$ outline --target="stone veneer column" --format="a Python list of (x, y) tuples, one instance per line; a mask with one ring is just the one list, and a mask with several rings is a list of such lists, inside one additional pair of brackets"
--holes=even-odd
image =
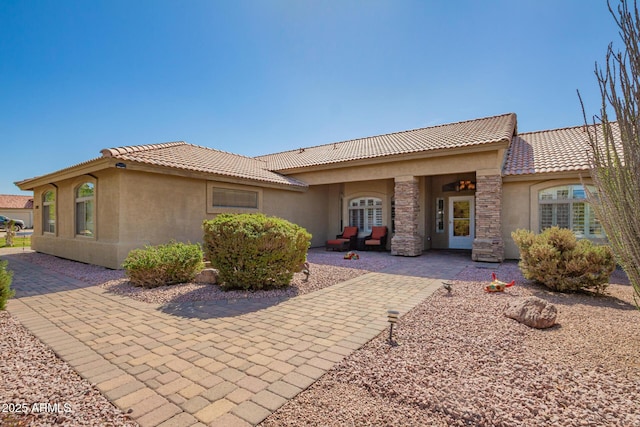
[(502, 262), (504, 259), (504, 243), (502, 237), (502, 179), (501, 175), (483, 175), (477, 174), (476, 178), (475, 213), (475, 237), (472, 248), (472, 261), (497, 262)]
[(413, 176), (395, 177), (395, 232), (391, 242), (391, 254), (403, 256), (418, 256), (422, 254), (423, 248), (423, 239), (418, 233), (419, 193), (419, 182), (417, 178)]

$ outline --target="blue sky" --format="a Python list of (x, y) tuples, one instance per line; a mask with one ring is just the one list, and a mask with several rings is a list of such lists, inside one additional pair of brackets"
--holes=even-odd
[(183, 140), (190, 143), (251, 156), (373, 135), (514, 112), (518, 115), (518, 131), (523, 132), (580, 125), (583, 117), (575, 90), (580, 89), (590, 115), (598, 112), (600, 97), (594, 73), (595, 62), (603, 63), (608, 43), (618, 44), (618, 32), (604, 0), (439, 0), (337, 1), (91, 0), (0, 0), (0, 146), (4, 155), (0, 163), (0, 194), (24, 194), (12, 182), (52, 172), (99, 156), (102, 148)]

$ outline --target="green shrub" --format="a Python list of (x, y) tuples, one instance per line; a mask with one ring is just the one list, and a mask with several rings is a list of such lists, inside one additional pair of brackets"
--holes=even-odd
[(176, 242), (172, 242), (164, 245), (147, 246), (143, 249), (135, 249), (129, 252), (123, 264), (127, 276), (133, 285), (148, 288), (187, 282), (191, 281), (204, 267), (202, 250), (199, 245)]
[(300, 271), (306, 259), (307, 251), (310, 245), (311, 236), (304, 228), (280, 218), (266, 216), (262, 214), (220, 214), (213, 220), (203, 222), (204, 234), (204, 250), (208, 259), (219, 272), (219, 277), (225, 289), (256, 290), (260, 289), (286, 286), (290, 283), (294, 273)]
[(16, 292), (10, 288), (13, 276), (13, 272), (7, 269), (7, 261), (0, 261), (0, 310), (5, 310), (7, 300), (12, 297)]
[(599, 293), (603, 292), (608, 285), (609, 278), (616, 266), (613, 253), (610, 247), (594, 245), (591, 241), (583, 239), (578, 241), (571, 230), (551, 227), (536, 235), (531, 231), (520, 229), (511, 234), (520, 251), (520, 268), (525, 278), (543, 284), (553, 290), (562, 292), (577, 291), (590, 288)]

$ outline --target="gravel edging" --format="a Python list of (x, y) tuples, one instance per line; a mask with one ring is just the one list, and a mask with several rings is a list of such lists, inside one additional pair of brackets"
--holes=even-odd
[(0, 311), (0, 379), (0, 426), (38, 426), (49, 425), (72, 426), (97, 426), (134, 427), (139, 425), (130, 419), (111, 403), (94, 387), (74, 371), (68, 364), (57, 357), (53, 351), (34, 336), (6, 311)]
[(263, 298), (289, 298), (316, 291), (331, 285), (368, 273), (366, 270), (354, 269), (317, 264), (309, 264), (312, 272), (307, 282), (303, 273), (295, 273), (291, 285), (284, 288), (258, 291), (242, 291), (238, 290), (224, 291), (217, 285), (190, 283), (162, 286), (150, 289), (133, 286), (126, 278), (110, 281), (99, 285), (109, 292), (134, 299), (138, 301), (154, 304), (181, 303), (199, 301), (212, 301)]
[(179, 284), (146, 289), (131, 285), (127, 279), (123, 270), (113, 270), (98, 266), (71, 261), (40, 253), (33, 252), (21, 254), (21, 259), (93, 285), (99, 285), (108, 292), (152, 304), (177, 303), (199, 301), (213, 301), (252, 298), (289, 298), (313, 292), (373, 271), (378, 271), (390, 265), (389, 257), (376, 253), (369, 253), (363, 259), (355, 260), (343, 259), (343, 253), (317, 250), (309, 250), (310, 272), (308, 280), (303, 273), (295, 273), (290, 286), (278, 289), (259, 291), (223, 291), (219, 286), (194, 283)]

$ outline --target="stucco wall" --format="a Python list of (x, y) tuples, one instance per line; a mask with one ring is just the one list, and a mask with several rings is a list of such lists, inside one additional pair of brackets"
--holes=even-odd
[(339, 221), (337, 213), (339, 209), (339, 185), (324, 185), (309, 188), (307, 192), (296, 192), (273, 189), (264, 189), (264, 207), (263, 212), (268, 215), (278, 216), (303, 227), (312, 234), (312, 247), (323, 246), (334, 230), (339, 227)]
[[(129, 170), (107, 169), (84, 176), (61, 181), (34, 189), (35, 198), (33, 248), (38, 251), (66, 258), (118, 269), (130, 250), (148, 245), (164, 244), (172, 240), (195, 243), (202, 241), (202, 221), (215, 217), (220, 210), (213, 209), (209, 206), (211, 199), (208, 194), (213, 186), (254, 190), (260, 192), (260, 210), (237, 210), (258, 212), (283, 217), (308, 229), (314, 236), (313, 245), (323, 245), (329, 228), (329, 211), (338, 211), (339, 197), (332, 202), (329, 198), (329, 193), (339, 194), (338, 186), (322, 186), (301, 192), (216, 182), (199, 179)], [(95, 233), (93, 237), (75, 235), (75, 188), (85, 181), (95, 182)], [(42, 195), (48, 190), (56, 192), (56, 233), (42, 233)], [(229, 213), (235, 209), (224, 209)]]
[[(114, 268), (118, 267), (118, 220), (120, 184), (119, 174), (115, 170), (107, 169), (95, 173), (64, 180), (47, 185), (34, 188), (34, 232), (32, 238), (32, 248), (37, 251), (84, 262)], [(75, 191), (77, 187), (86, 182), (92, 182), (95, 186), (95, 193), (94, 206), (96, 218), (94, 237), (78, 236), (75, 232)], [(42, 196), (47, 191), (54, 191), (56, 195), (56, 228), (55, 233), (44, 233), (42, 225)]]
[[(141, 172), (123, 173), (121, 198), (119, 259), (124, 259), (130, 250), (145, 244), (155, 245), (174, 240), (196, 243), (202, 241), (202, 222), (207, 219), (213, 219), (219, 212), (260, 212), (270, 215), (281, 217), (305, 227), (313, 236), (312, 245), (323, 245), (325, 240), (324, 235), (327, 225), (328, 187), (313, 188), (306, 192), (292, 191), (241, 184), (233, 184), (190, 178)], [(212, 209), (210, 194), (213, 187), (231, 188), (255, 191), (259, 193), (260, 206), (258, 210), (248, 209)]]
[[(536, 233), (540, 232), (539, 227), (539, 216), (538, 193), (541, 190), (550, 187), (573, 184), (581, 184), (580, 176), (576, 175), (564, 175), (560, 177), (549, 176), (545, 179), (509, 181), (503, 183), (503, 208), (502, 212), (503, 224), (503, 238), (505, 246), (505, 257), (508, 259), (519, 259), (519, 250), (511, 237), (511, 233), (519, 228), (531, 230)], [(588, 179), (584, 182), (590, 184), (592, 180)]]
[(529, 181), (523, 182), (503, 182), (503, 208), (502, 212), (503, 224), (503, 238), (505, 250), (505, 259), (519, 259), (519, 250), (511, 237), (511, 233), (520, 228), (530, 229), (530, 208), (530, 186), (534, 183)]
[(120, 209), (117, 219), (120, 225), (118, 259), (123, 260), (131, 249), (149, 245), (163, 244), (172, 240), (195, 243), (202, 241), (202, 223), (204, 219), (214, 217), (206, 212), (207, 202), (206, 181), (197, 179), (135, 171), (126, 171), (121, 174)]
[(367, 165), (352, 165), (348, 167), (336, 167), (335, 169), (304, 172), (289, 174), (294, 177), (310, 185), (363, 181), (374, 179), (392, 179), (399, 176), (429, 176), (471, 172), (482, 169), (499, 169), (502, 163), (502, 159), (499, 154), (502, 150), (461, 153), (454, 155), (429, 157), (420, 159), (405, 160), (388, 163), (375, 163)]

